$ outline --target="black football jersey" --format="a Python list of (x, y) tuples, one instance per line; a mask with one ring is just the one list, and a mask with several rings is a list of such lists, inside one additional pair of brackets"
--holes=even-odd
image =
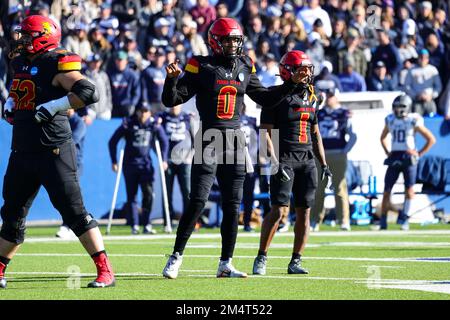
[(274, 106), (281, 98), (285, 94), (295, 86), (290, 80), (283, 85), (267, 88), (262, 85), (256, 75), (255, 67), (251, 59), (247, 56), (243, 56), (234, 60), (234, 63), (227, 62), (219, 57), (211, 56), (194, 56), (187, 63), (184, 74), (181, 78), (166, 78), (162, 98), (165, 107), (172, 107), (184, 103), (196, 94), (196, 105), (199, 113), (203, 131), (210, 128), (216, 128), (220, 130), (240, 128), (240, 113), (244, 98), (244, 94), (248, 94), (256, 103), (270, 107)]
[(38, 55), (32, 60), (20, 55), (12, 60), (13, 78), (8, 96), (13, 98), (15, 102), (15, 112), (13, 130), (12, 149), (17, 151), (30, 152), (40, 151), (58, 146), (71, 139), (71, 131), (66, 111), (57, 113), (52, 121), (48, 122), (36, 123), (34, 119), (35, 111), (36, 107), (41, 104), (64, 96), (68, 93), (64, 88), (52, 86), (52, 81), (55, 76), (61, 72), (77, 71), (81, 70), (81, 58), (77, 55), (69, 52), (61, 47)]
[(276, 109), (263, 109), (261, 115), (261, 124), (272, 124), (273, 128), (279, 130), (279, 148), (280, 152), (292, 152), (312, 150), (311, 132), (311, 128), (318, 123), (316, 113), (320, 104), (320, 95), (316, 95), (313, 85), (300, 93), (288, 95), (280, 104)]

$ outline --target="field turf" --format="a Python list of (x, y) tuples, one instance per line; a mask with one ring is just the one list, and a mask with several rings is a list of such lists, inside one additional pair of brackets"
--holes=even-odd
[(325, 227), (319, 232), (311, 234), (309, 244), (304, 254), (304, 266), (310, 271), (310, 275), (288, 275), (287, 270), (293, 239), (292, 227), (288, 233), (277, 233), (269, 253), (267, 276), (251, 276), (253, 260), (258, 249), (259, 233), (245, 233), (240, 229), (234, 260), (235, 267), (249, 273), (249, 279), (219, 279), (215, 277), (220, 251), (220, 229), (202, 229), (194, 234), (188, 243), (179, 277), (175, 280), (164, 279), (161, 273), (174, 242), (174, 235), (163, 234), (160, 227), (157, 235), (131, 236), (127, 227), (113, 227), (111, 236), (105, 237), (106, 247), (117, 276), (117, 287), (104, 289), (86, 289), (87, 283), (95, 278), (95, 267), (77, 240), (73, 241), (60, 241), (53, 236), (58, 228), (28, 228), (26, 241), (7, 269), (8, 288), (0, 291), (0, 300), (16, 299), (85, 300), (97, 299), (152, 300), (295, 300), (299, 299), (328, 300), (350, 300), (417, 299), (450, 300), (450, 225), (415, 226), (408, 232), (400, 231), (398, 226), (394, 225), (387, 231), (370, 231), (368, 227), (354, 227), (351, 232), (343, 232), (331, 227)]

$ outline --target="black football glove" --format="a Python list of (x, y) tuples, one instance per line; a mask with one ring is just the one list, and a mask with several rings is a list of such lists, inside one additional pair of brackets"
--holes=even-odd
[(332, 176), (333, 176), (328, 166), (329, 165), (322, 165), (321, 180), (322, 181), (324, 181), (325, 177), (327, 179), (327, 183), (326, 188), (333, 189), (332, 186)]
[(6, 101), (3, 107), (3, 113), (2, 115), (5, 120), (10, 124), (13, 125), (14, 123), (15, 104), (13, 99), (10, 96)]

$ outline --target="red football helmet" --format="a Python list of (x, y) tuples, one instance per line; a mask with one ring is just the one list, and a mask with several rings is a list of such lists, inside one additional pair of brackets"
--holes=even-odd
[[(219, 18), (214, 22), (209, 29), (208, 34), (208, 43), (212, 50), (214, 55), (218, 55), (233, 58), (241, 55), (243, 47), (244, 39), (243, 32), (241, 27), (237, 21), (231, 18)], [(236, 47), (223, 45), (223, 40), (226, 38), (232, 38), (236, 39), (237, 45)]]
[(281, 59), (279, 66), (279, 70), (281, 78), (285, 81), (289, 80), (299, 67), (305, 68), (305, 84), (309, 84), (312, 83), (314, 71), (314, 67), (311, 61), (307, 55), (302, 51), (297, 50), (293, 50), (286, 53)]
[(24, 51), (27, 53), (33, 54), (50, 50), (58, 47), (61, 37), (61, 30), (57, 23), (50, 18), (39, 15), (31, 15), (24, 19), (20, 24), (15, 31), (19, 33), (21, 37), (17, 40), (18, 44), (18, 51)]

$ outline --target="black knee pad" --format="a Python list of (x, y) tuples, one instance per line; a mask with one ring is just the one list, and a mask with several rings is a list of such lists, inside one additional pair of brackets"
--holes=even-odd
[(73, 232), (74, 232), (77, 237), (79, 237), (87, 231), (94, 228), (98, 226), (98, 224), (91, 214), (87, 214), (87, 215), (80, 217), (76, 220), (69, 223), (68, 224), (68, 225)]
[(26, 226), (25, 228), (25, 220), (24, 218), (20, 218), (18, 219), (13, 221), (8, 219), (4, 220), (3, 221), (2, 227), (0, 232), (0, 236), (4, 239), (8, 241), (16, 244), (20, 244), (24, 242)]

